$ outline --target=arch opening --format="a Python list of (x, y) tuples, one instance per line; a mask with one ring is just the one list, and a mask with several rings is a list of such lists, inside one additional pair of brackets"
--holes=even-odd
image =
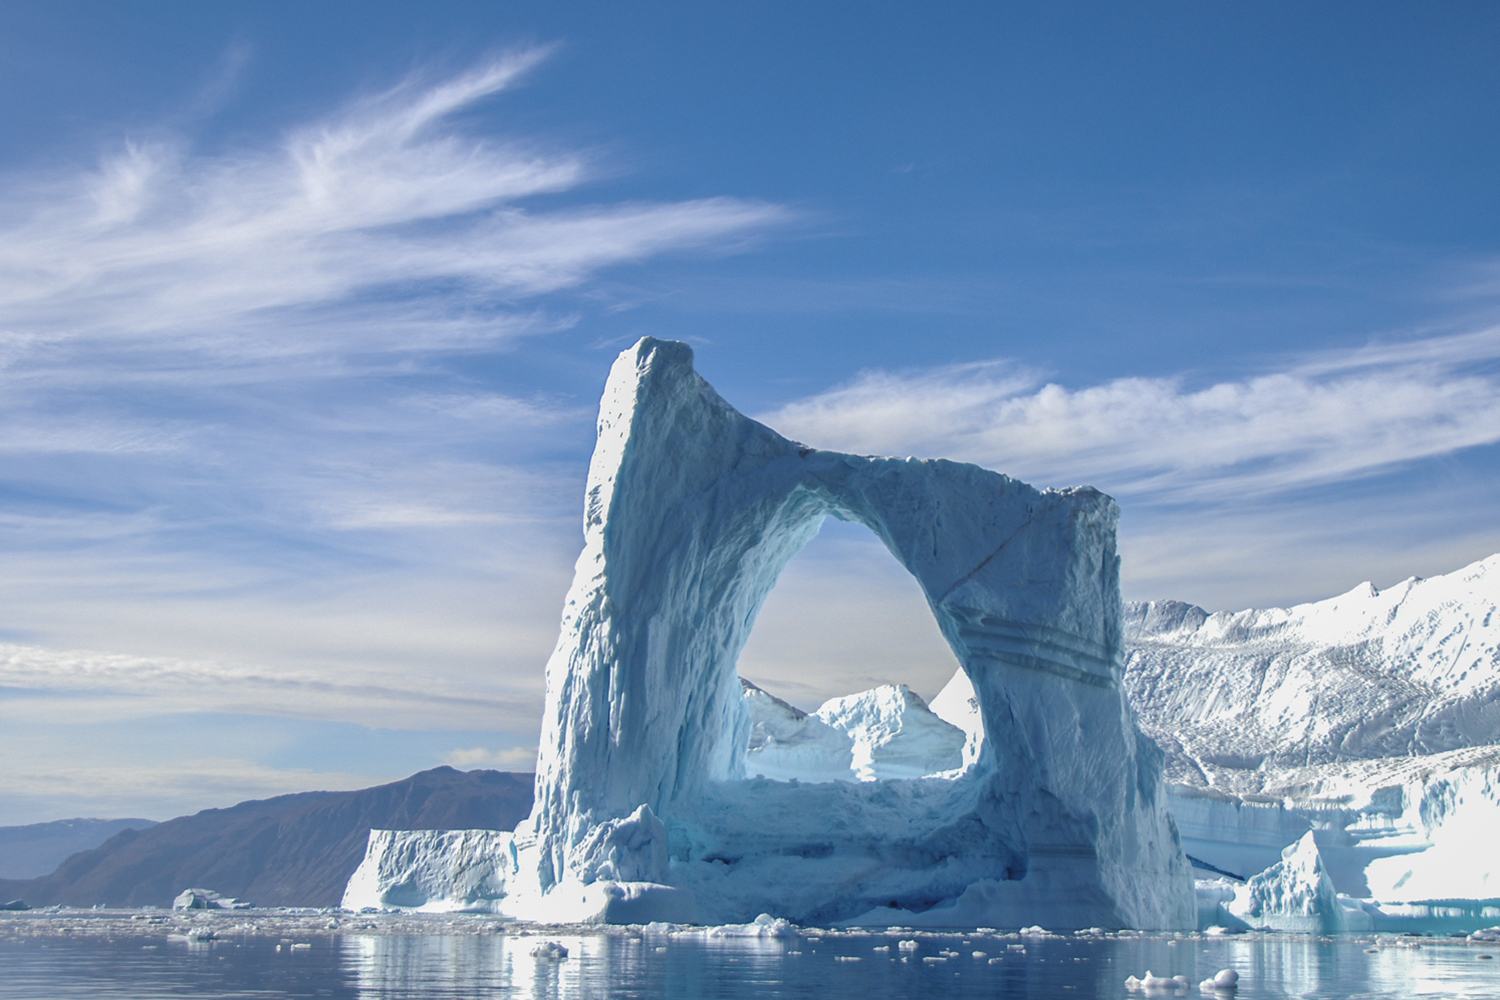
[(834, 511), (816, 516), (809, 539), (785, 564), (751, 623), (750, 635), (735, 664), (751, 726), (743, 751), (746, 777), (807, 783), (876, 781), (921, 778), (955, 779), (976, 761), (983, 738), (982, 715), (956, 655), (942, 633), (919, 584), (869, 528)]

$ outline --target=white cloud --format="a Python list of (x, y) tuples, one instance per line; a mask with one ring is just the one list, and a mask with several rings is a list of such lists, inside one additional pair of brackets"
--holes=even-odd
[(31, 721), (51, 717), (70, 724), (180, 712), (215, 712), (349, 722), (386, 728), (532, 731), (539, 722), (541, 691), (516, 682), (475, 683), (475, 679), (434, 671), (418, 675), (374, 666), (353, 672), (152, 656), (130, 655), (0, 644), (0, 688), (28, 696), (0, 701), (0, 718)]
[[(7, 825), (49, 821), (63, 816), (134, 817), (162, 820), (208, 808), (224, 808), (242, 801), (311, 790), (352, 790), (407, 776), (399, 773), (374, 777), (370, 774), (300, 768), (277, 768), (246, 758), (193, 749), (172, 759), (112, 760), (101, 754), (81, 760), (11, 755), (12, 765), (0, 773), (0, 822)], [(200, 742), (209, 734), (189, 731), (183, 734), (186, 742)]]
[[(77, 341), (152, 343), (201, 353), (218, 360), (319, 354), (334, 340), (344, 350), (367, 348), (363, 336), (414, 302), (425, 336), (380, 346), (405, 350), (443, 345), (456, 325), (464, 342), (483, 331), (491, 342), (515, 335), (518, 317), (504, 314), (476, 324), (472, 309), (512, 305), (519, 299), (575, 285), (602, 267), (744, 235), (787, 219), (779, 206), (730, 198), (535, 209), (520, 204), (529, 197), (573, 190), (595, 173), (584, 157), (520, 142), (473, 138), (451, 125), (450, 116), (506, 88), (545, 57), (547, 50), (530, 48), (435, 85), (411, 80), (328, 118), (292, 128), (277, 146), (213, 155), (194, 154), (185, 140), (130, 143), (92, 169), (44, 182), (12, 176), (0, 213), (0, 327), (10, 331), (5, 350), (13, 367), (23, 358), (42, 367), (61, 360), (52, 349)], [(307, 311), (342, 305), (378, 289), (396, 301), (348, 330), (325, 314), (317, 317), (318, 335), (307, 341)], [(443, 293), (422, 310), (424, 287), (441, 282)]]
[(822, 447), (867, 453), (950, 457), (979, 463), (1043, 485), (1090, 482), (1118, 496), (1187, 502), (1250, 500), (1303, 487), (1347, 481), (1409, 462), (1500, 441), (1500, 380), (1479, 365), (1500, 358), (1500, 330), (1492, 330), (1311, 357), (1266, 374), (1194, 388), (1183, 378), (1123, 378), (1077, 389), (1047, 382), (1004, 361), (904, 373), (868, 372), (846, 386), (786, 406), (761, 418), (784, 433)]

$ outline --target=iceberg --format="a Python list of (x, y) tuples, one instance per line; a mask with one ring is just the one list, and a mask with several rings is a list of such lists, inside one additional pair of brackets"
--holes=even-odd
[[(1167, 753), (1168, 801), (1187, 853), (1233, 872), (1253, 877), (1279, 863), (1279, 853), (1310, 835), (1341, 904), (1347, 929), (1456, 931), (1476, 928), (1500, 915), (1500, 869), (1489, 846), (1500, 819), (1500, 554), (1441, 577), (1409, 580), (1383, 591), (1366, 584), (1335, 598), (1289, 608), (1214, 613), (1173, 600), (1126, 605), (1127, 685), (1143, 727)], [(933, 707), (948, 710), (942, 695)]]
[(430, 830), (400, 831), (371, 829), (365, 855), (348, 882), (340, 905), (344, 910), (381, 909), (408, 909), (428, 912), (493, 911), (495, 899), (502, 898), (507, 878), (514, 872), (513, 838), (510, 832), (486, 830)]
[(1427, 755), (1500, 743), (1500, 557), (1500, 553), (1443, 576), (1408, 580), (1383, 590), (1366, 583), (1332, 599), (1290, 607), (1214, 613), (1174, 600), (1126, 605), (1126, 685), (1145, 731), (1167, 750), (1169, 779), (1184, 784), (1221, 787), (1263, 767), (1273, 769), (1363, 760)]
[(1280, 860), (1235, 889), (1234, 896), (1224, 906), (1230, 914), (1253, 928), (1308, 933), (1334, 933), (1345, 929), (1343, 910), (1336, 891), (1323, 866), (1313, 834), (1309, 832), (1285, 850)]
[(966, 765), (963, 754), (966, 733), (940, 718), (907, 685), (887, 685), (828, 701), (812, 714), (805, 713), (742, 679), (746, 706), (753, 722), (746, 754), (746, 774), (759, 777), (810, 782), (833, 781), (868, 781), (892, 778), (919, 778), (961, 771)]
[(213, 890), (195, 887), (183, 890), (173, 901), (172, 908), (176, 910), (212, 910), (216, 909), (235, 910), (252, 908), (253, 904), (230, 897), (225, 897)]
[[(547, 676), (534, 810), (509, 839), (473, 844), (438, 833), (372, 832), (365, 863), (350, 882), (346, 905), (477, 906), (530, 921), (879, 924), (931, 927), (1020, 926), (1190, 929), (1197, 923), (1193, 880), (1165, 801), (1161, 753), (1138, 729), (1124, 689), (1115, 501), (1088, 487), (1044, 491), (976, 466), (947, 461), (864, 457), (819, 450), (787, 439), (732, 409), (694, 370), (687, 345), (645, 338), (617, 358), (605, 387), (585, 497), (584, 540)], [(901, 685), (885, 686), (802, 712), (738, 678), (736, 665), (763, 602), (784, 567), (830, 516), (866, 525), (916, 580), (960, 665), (973, 711), (955, 723)]]
[[(1122, 685), (1123, 655), (1114, 500), (1088, 487), (1044, 491), (976, 466), (946, 461), (863, 457), (819, 450), (787, 439), (732, 409), (694, 370), (687, 345), (645, 338), (617, 358), (604, 391), (585, 497), (585, 540), (550, 661), (533, 813), (514, 831), (510, 868), (494, 867), (486, 890), (494, 910), (526, 920), (682, 920), (744, 924), (762, 915), (804, 923), (879, 921), (894, 912), (908, 925), (1190, 928), (1196, 923), (1193, 883), (1161, 786), (1161, 754), (1139, 733)], [(865, 524), (916, 579), (972, 687), (984, 743), (970, 754), (968, 732), (943, 721), (904, 688), (877, 689), (803, 715), (742, 685), (735, 667), (762, 603), (784, 567), (829, 516)], [(815, 781), (792, 777), (809, 765)]]

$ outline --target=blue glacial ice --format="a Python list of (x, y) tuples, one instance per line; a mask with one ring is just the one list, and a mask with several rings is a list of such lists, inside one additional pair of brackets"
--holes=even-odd
[[(607, 379), (586, 492), (585, 541), (549, 664), (535, 810), (497, 850), (510, 856), (502, 887), (491, 886), (490, 908), (521, 919), (613, 922), (658, 919), (742, 924), (764, 914), (799, 922), (971, 926), (1190, 928), (1197, 922), (1192, 877), (1166, 806), (1159, 751), (1139, 733), (1124, 693), (1115, 503), (1090, 487), (1043, 491), (979, 467), (947, 461), (859, 457), (801, 445), (736, 412), (695, 372), (687, 345), (647, 339), (621, 354)], [(808, 716), (787, 712), (737, 677), (736, 661), (781, 570), (830, 516), (866, 525), (917, 580), (972, 689), (984, 740), (945, 722), (899, 685), (837, 700)], [(356, 874), (346, 906), (379, 902), (382, 880)]]

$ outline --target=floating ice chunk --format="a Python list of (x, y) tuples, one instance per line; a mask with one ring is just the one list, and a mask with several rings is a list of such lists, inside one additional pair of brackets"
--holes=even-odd
[[(782, 918), (775, 918), (763, 913), (750, 923), (717, 925), (705, 929), (702, 933), (711, 938), (789, 939), (798, 937), (799, 930), (796, 925)], [(810, 938), (815, 944), (817, 939)]]
[(173, 909), (186, 910), (221, 909), (234, 910), (251, 908), (253, 904), (229, 897), (223, 897), (216, 891), (200, 888), (189, 888), (182, 891), (173, 901)]
[(1239, 974), (1235, 969), (1224, 969), (1200, 983), (1200, 989), (1205, 992), (1228, 993), (1236, 991), (1238, 986)]
[(547, 960), (563, 960), (568, 958), (569, 954), (568, 948), (560, 943), (553, 941), (546, 941), (532, 948), (530, 952), (531, 957)]
[(1180, 975), (1173, 977), (1158, 977), (1148, 970), (1144, 977), (1128, 976), (1125, 981), (1126, 989), (1135, 992), (1143, 992), (1148, 995), (1181, 994), (1186, 992), (1190, 984), (1187, 977)]

